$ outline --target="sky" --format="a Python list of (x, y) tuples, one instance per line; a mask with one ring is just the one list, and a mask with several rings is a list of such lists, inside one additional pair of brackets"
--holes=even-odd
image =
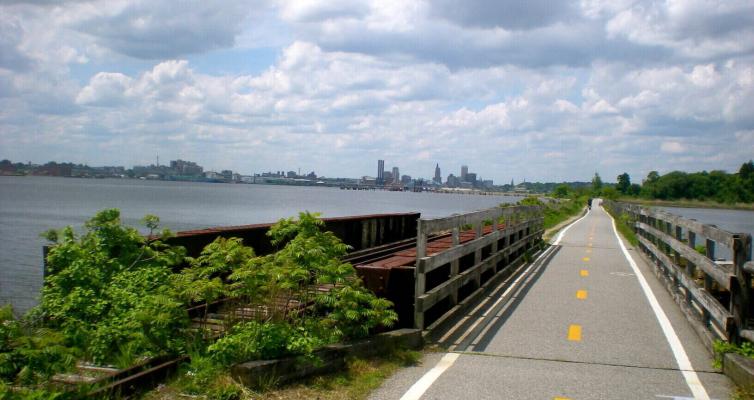
[(279, 170), (312, 171), (327, 177), (375, 176), (378, 158), (414, 177), (431, 177), (438, 162), (444, 175), (459, 175), (461, 165), (496, 183), (528, 181), (589, 181), (596, 171), (608, 183), (625, 171), (637, 183), (650, 172), (717, 170), (733, 172), (754, 156), (754, 3), (750, 0), (703, 1), (580, 0), (575, 2), (542, 0), (422, 0), (240, 1), (3, 0), (0, 4), (0, 157), (23, 162), (68, 161), (93, 165), (141, 165), (177, 159), (192, 160), (210, 170), (230, 169), (245, 174)]

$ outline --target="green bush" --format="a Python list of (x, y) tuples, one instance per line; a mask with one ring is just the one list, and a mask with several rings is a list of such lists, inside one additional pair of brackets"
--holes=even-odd
[(188, 322), (184, 305), (168, 295), (172, 269), (183, 261), (185, 252), (183, 248), (164, 245), (162, 240), (170, 235), (167, 230), (159, 237), (151, 236), (158, 225), (158, 218), (151, 216), (145, 217), (144, 222), (150, 230), (150, 236), (145, 238), (135, 228), (121, 226), (119, 210), (112, 209), (99, 212), (85, 224), (85, 233), (79, 238), (69, 226), (58, 233), (48, 233), (47, 238), (56, 240), (47, 257), (49, 273), (45, 281), (40, 305), (34, 313), (44, 319), (45, 325), (62, 333), (68, 346), (80, 348), (86, 357), (97, 363), (109, 363), (117, 359), (125, 349), (143, 356), (180, 352), (183, 347), (180, 337)]
[(10, 306), (0, 307), (0, 385), (4, 381), (10, 383), (30, 384), (48, 378), (55, 373), (69, 369), (75, 364), (76, 351), (68, 348), (64, 345), (64, 338), (62, 334), (45, 328), (29, 328), (25, 323), (14, 318)]

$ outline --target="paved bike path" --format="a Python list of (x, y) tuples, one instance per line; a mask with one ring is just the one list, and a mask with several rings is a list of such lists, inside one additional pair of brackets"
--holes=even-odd
[[(628, 250), (677, 336), (695, 372), (679, 370), (678, 351), (673, 351), (665, 333), (615, 235), (611, 218), (597, 204), (587, 215), (569, 227), (557, 246), (552, 248), (549, 261), (533, 266), (531, 271), (503, 301), (496, 301), (502, 292), (496, 292), (482, 308), (443, 338), (439, 345), (452, 353), (429, 353), (418, 366), (404, 369), (384, 383), (370, 398), (375, 399), (595, 399), (675, 399), (694, 398), (691, 387), (695, 387), (698, 398), (727, 399), (732, 386), (725, 376), (713, 370), (711, 357), (669, 295), (640, 256), (629, 246)], [(703, 391), (693, 384), (696, 378), (702, 383)]]

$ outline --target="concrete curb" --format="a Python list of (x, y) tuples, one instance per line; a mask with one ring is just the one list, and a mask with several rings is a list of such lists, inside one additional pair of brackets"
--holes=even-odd
[(726, 353), (723, 357), (723, 373), (727, 376), (737, 385), (742, 388), (754, 388), (754, 359), (746, 357), (733, 353)]
[(314, 357), (294, 357), (272, 360), (258, 360), (237, 364), (231, 367), (231, 375), (245, 385), (252, 388), (289, 382), (309, 376), (333, 372), (345, 367), (347, 357), (369, 357), (381, 354), (385, 354), (396, 348), (420, 349), (423, 345), (422, 332), (417, 329), (399, 329), (378, 334), (370, 338), (353, 343), (328, 345), (314, 353)]

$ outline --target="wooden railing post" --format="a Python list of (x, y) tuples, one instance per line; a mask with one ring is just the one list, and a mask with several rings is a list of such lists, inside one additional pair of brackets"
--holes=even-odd
[(425, 231), (423, 222), (420, 218), (417, 223), (417, 235), (416, 258), (416, 264), (414, 272), (415, 278), (415, 292), (414, 297), (415, 301), (414, 324), (415, 328), (424, 330), (424, 313), (418, 300), (419, 296), (423, 295), (426, 290), (426, 276), (424, 272), (420, 270), (420, 260), (426, 257), (427, 238), (427, 234)]
[[(452, 243), (453, 247), (460, 245), (460, 232), (459, 227), (455, 227), (452, 231)], [(451, 262), (451, 266), (450, 277), (452, 278), (458, 275), (460, 262), (459, 259), (455, 259)], [(451, 295), (451, 301), (452, 305), (456, 305), (458, 302), (458, 291), (455, 289)]]
[(744, 329), (748, 329), (748, 320), (751, 314), (751, 274), (744, 269), (744, 264), (748, 261), (750, 261), (752, 256), (751, 252), (752, 240), (751, 235), (745, 234), (735, 234), (733, 242), (733, 255), (734, 273), (736, 277), (736, 283), (732, 285), (731, 289), (730, 304), (730, 309), (735, 321), (735, 327), (733, 327), (730, 337), (737, 342), (740, 341), (740, 330)]
[[(692, 281), (695, 281), (696, 275), (696, 268), (694, 263), (690, 261), (687, 261), (687, 265), (686, 270), (688, 275), (691, 277)], [(689, 247), (695, 251), (696, 241), (696, 233), (692, 231), (688, 231), (688, 243)], [(691, 305), (693, 299), (690, 292), (687, 291), (686, 300), (687, 304)]]
[[(715, 258), (715, 251), (716, 243), (710, 239), (706, 239), (706, 256), (714, 262)], [(713, 281), (712, 277), (708, 274), (704, 274), (704, 288), (708, 293), (712, 293), (712, 289)], [(710, 327), (710, 314), (708, 310), (704, 308), (703, 313), (703, 319), (705, 326)]]

